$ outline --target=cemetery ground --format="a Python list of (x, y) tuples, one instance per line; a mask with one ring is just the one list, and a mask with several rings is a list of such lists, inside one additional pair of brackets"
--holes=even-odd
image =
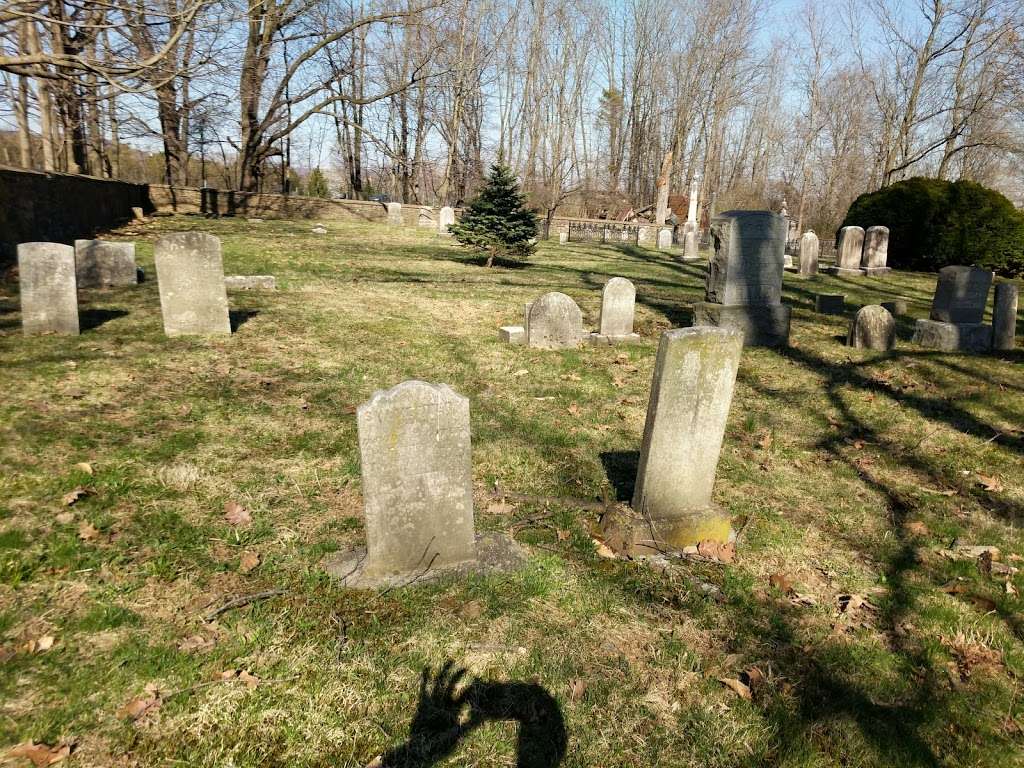
[[(914, 317), (926, 317), (936, 276), (896, 272), (884, 279), (786, 278), (784, 299), (795, 308), (789, 349), (746, 349), (743, 355), (714, 494), (739, 533), (735, 563), (673, 559), (665, 570), (610, 557), (592, 538), (602, 502), (629, 501), (659, 332), (689, 323), (689, 306), (702, 297), (703, 268), (638, 247), (543, 244), (528, 266), (487, 269), (448, 239), (423, 231), (333, 222), (315, 236), (309, 223), (177, 217), (128, 226), (107, 236), (134, 239), (148, 280), (137, 287), (81, 292), (82, 335), (23, 338), (15, 281), (0, 284), (0, 750), (27, 741), (71, 749), (71, 765), (364, 766), (413, 738), (434, 748), (405, 765), (515, 765), (519, 733), (521, 765), (555, 765), (541, 745), (568, 734), (563, 766), (865, 766), (1012, 765), (1024, 756), (1024, 602), (1024, 535), (1024, 354), (972, 356), (931, 352), (910, 345)], [(325, 555), (364, 541), (354, 409), (374, 392), (411, 378), (447, 383), (471, 400), (476, 529), (512, 532), (530, 551), (522, 571), (361, 593), (342, 589), (320, 570)], [(229, 292), (235, 334), (218, 339), (164, 337), (151, 250), (159, 233), (197, 228), (222, 237), (226, 274), (276, 274), (277, 292)], [(616, 274), (636, 283), (639, 345), (552, 352), (499, 344), (497, 326), (521, 323), (523, 304), (552, 289), (570, 294), (595, 328), (602, 285)], [(899, 348), (890, 354), (849, 349), (841, 341), (856, 306), (908, 296), (911, 315), (898, 318)], [(456, 668), (507, 703), (485, 711), (457, 712), (446, 683)], [(847, 293), (845, 317), (814, 314), (815, 292)], [(996, 559), (968, 547), (997, 546)]]

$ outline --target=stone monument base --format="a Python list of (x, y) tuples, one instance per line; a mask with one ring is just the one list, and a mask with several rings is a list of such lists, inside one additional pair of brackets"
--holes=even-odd
[(525, 328), (522, 326), (505, 326), (498, 329), (499, 341), (514, 345), (525, 345), (526, 339)]
[(680, 552), (685, 548), (709, 540), (724, 544), (732, 538), (731, 519), (718, 505), (712, 504), (706, 508), (697, 510), (678, 518), (668, 519), (649, 519), (631, 512), (617, 511), (603, 515), (601, 522), (602, 535), (607, 545), (615, 552), (636, 556)]
[(866, 276), (882, 276), (887, 274), (891, 272), (891, 268), (887, 267), (866, 267), (862, 269)]
[(842, 268), (837, 266), (832, 266), (824, 269), (823, 271), (829, 274), (840, 277), (861, 277), (865, 276), (865, 271), (859, 268), (853, 269)]
[(780, 346), (787, 345), (790, 331), (791, 308), (784, 304), (741, 305), (725, 305), (709, 302), (697, 302), (694, 306), (693, 326), (711, 326), (741, 330), (744, 334), (744, 346)]
[(624, 335), (606, 335), (594, 332), (588, 335), (586, 339), (589, 344), (597, 346), (605, 345), (632, 344), (640, 343), (642, 339), (640, 335), (635, 333)]
[(950, 323), (925, 319), (917, 319), (912, 342), (926, 348), (952, 352), (984, 352), (992, 349), (992, 326), (982, 323)]
[(373, 589), (391, 587), (402, 587), (431, 582), (450, 575), (467, 575), (473, 573), (506, 572), (516, 570), (526, 562), (526, 552), (510, 537), (503, 533), (489, 532), (475, 536), (476, 559), (436, 568), (426, 568), (404, 573), (366, 574), (367, 552), (364, 548), (339, 553), (326, 557), (322, 563), (324, 570), (331, 576), (340, 580), (342, 586), (354, 589)]
[(238, 290), (276, 290), (276, 277), (267, 275), (231, 275), (225, 277), (225, 285), (227, 289)]

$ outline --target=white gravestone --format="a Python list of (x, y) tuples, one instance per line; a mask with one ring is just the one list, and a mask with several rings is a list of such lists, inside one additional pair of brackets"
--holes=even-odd
[(74, 249), (70, 246), (56, 243), (36, 242), (18, 244), (17, 250), (23, 334), (34, 335), (51, 333), (73, 335), (79, 335), (79, 322), (75, 259)]

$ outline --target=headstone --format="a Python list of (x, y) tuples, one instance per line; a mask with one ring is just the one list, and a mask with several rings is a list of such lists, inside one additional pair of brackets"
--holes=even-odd
[(56, 243), (35, 242), (18, 244), (17, 250), (23, 334), (30, 335), (53, 333), (71, 335), (79, 335), (79, 321), (76, 278), (75, 251), (71, 246)]
[(559, 244), (565, 244), (569, 242), (569, 236), (568, 232), (559, 232)]
[(75, 240), (76, 275), (78, 288), (95, 288), (134, 285), (138, 283), (135, 257), (135, 244), (131, 242), (117, 242), (97, 240)]
[(449, 206), (444, 206), (439, 210), (438, 227), (439, 234), (448, 234), (450, 226), (455, 223), (455, 216), (454, 209)]
[(948, 266), (940, 269), (930, 315), (931, 320), (950, 323), (982, 323), (994, 274), (990, 271), (974, 267), (960, 266)]
[(387, 205), (387, 224), (391, 226), (402, 226), (403, 222), (402, 207), (401, 203), (395, 202), (389, 202)]
[(712, 219), (713, 254), (710, 258), (706, 281), (705, 301), (694, 304), (694, 325), (734, 328), (743, 332), (745, 346), (775, 346), (788, 344), (791, 308), (781, 303), (786, 226), (785, 220), (781, 215), (768, 211), (730, 211)]
[(633, 534), (633, 549), (640, 552), (682, 548), (709, 539), (724, 543), (730, 535), (730, 519), (728, 514), (713, 504), (711, 496), (743, 344), (743, 334), (735, 329), (696, 327), (670, 330), (662, 334), (655, 364), (633, 499), (633, 509), (643, 520)]
[(142, 207), (133, 207), (131, 208), (134, 219), (140, 221), (145, 219), (145, 213)]
[(166, 235), (158, 239), (154, 247), (155, 261), (165, 333), (169, 336), (188, 335), (231, 334), (220, 240), (214, 236), (198, 232), (181, 232)]
[(233, 275), (225, 277), (225, 285), (228, 290), (276, 290), (276, 277), (268, 275)]
[(819, 267), (820, 245), (819, 238), (814, 232), (809, 230), (801, 238), (799, 262), (799, 274), (803, 276), (812, 276), (817, 274)]
[(513, 345), (521, 345), (525, 344), (525, 339), (526, 335), (524, 326), (504, 326), (499, 328), (499, 341)]
[(995, 287), (995, 297), (993, 313), (993, 348), (1002, 351), (1008, 351), (1015, 349), (1015, 334), (1016, 330), (1019, 290), (1018, 285), (1008, 282), (998, 282)]
[(528, 346), (533, 348), (548, 349), (576, 348), (583, 338), (582, 314), (576, 303), (567, 295), (557, 292), (551, 292), (544, 295), (529, 305), (527, 313), (526, 333)]
[(915, 325), (913, 343), (926, 348), (950, 352), (984, 352), (991, 349), (993, 337), (992, 326), (982, 323), (949, 323), (927, 319), (918, 319)]
[(892, 299), (880, 302), (880, 305), (888, 311), (895, 317), (901, 316), (907, 314), (908, 310), (908, 299), (905, 297), (896, 297)]
[(833, 294), (819, 293), (814, 295), (815, 301), (815, 311), (821, 314), (832, 315), (842, 315), (845, 311), (845, 294)]
[(890, 350), (894, 348), (896, 339), (894, 318), (884, 307), (876, 305), (868, 305), (860, 309), (852, 319), (847, 339), (847, 346), (873, 350)]
[(887, 258), (889, 239), (889, 229), (884, 226), (872, 226), (866, 230), (862, 256), (861, 267), (868, 276), (885, 274), (891, 271), (887, 266)]
[(658, 250), (666, 251), (671, 249), (672, 245), (672, 230), (668, 228), (661, 228), (658, 230), (657, 245)]
[(692, 261), (696, 261), (700, 259), (699, 252), (699, 235), (696, 223), (688, 221), (684, 226), (684, 237), (683, 262)]
[(610, 344), (639, 341), (639, 336), (633, 332), (636, 289), (632, 282), (622, 277), (613, 277), (605, 285), (603, 291), (598, 333), (589, 335), (591, 343), (606, 343)]
[(840, 276), (861, 276), (865, 273), (861, 270), (861, 265), (864, 237), (864, 229), (855, 225), (841, 228), (837, 241), (836, 258), (836, 265), (828, 270), (830, 273)]

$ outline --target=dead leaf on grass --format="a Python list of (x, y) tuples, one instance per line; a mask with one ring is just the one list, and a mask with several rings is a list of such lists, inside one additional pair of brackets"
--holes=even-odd
[(717, 678), (722, 683), (731, 689), (742, 698), (748, 701), (752, 701), (752, 694), (749, 686), (737, 679), (733, 678), (724, 678)]
[(909, 533), (916, 536), (927, 536), (930, 532), (927, 526), (922, 521), (913, 521), (905, 524), (905, 530)]
[(569, 414), (577, 418), (582, 412), (580, 406), (573, 402), (567, 409)]
[(61, 512), (54, 517), (55, 521), (60, 524), (67, 524), (71, 523), (74, 519), (74, 513), (70, 512)]
[(130, 719), (136, 722), (145, 716), (159, 709), (162, 703), (159, 691), (151, 684), (146, 686), (146, 693), (142, 696), (137, 697), (128, 702), (118, 710), (117, 716), (122, 719)]
[(610, 559), (616, 559), (616, 555), (612, 549), (603, 542), (593, 537), (592, 541), (595, 547), (596, 554), (600, 557)]
[(97, 539), (100, 534), (99, 530), (93, 526), (89, 521), (82, 521), (79, 526), (78, 533), (79, 539), (83, 541), (91, 541)]
[(557, 540), (560, 542), (568, 540), (572, 533), (568, 530), (560, 528), (556, 530)]
[(515, 510), (515, 506), (506, 502), (504, 498), (492, 501), (488, 504), (487, 512), (491, 514), (500, 515), (511, 515)]
[(260, 682), (260, 678), (243, 669), (238, 673), (238, 680), (245, 684), (250, 689), (257, 687)]
[(780, 572), (770, 575), (769, 579), (769, 583), (772, 587), (781, 590), (784, 594), (788, 594), (793, 591), (792, 581), (789, 576)]
[(581, 678), (577, 678), (570, 681), (570, 701), (575, 702), (573, 703), (580, 701), (587, 689), (587, 682)]
[(65, 506), (71, 506), (73, 505), (82, 498), (91, 494), (90, 490), (84, 487), (78, 486), (72, 491), (66, 494), (62, 497), (62, 501)]
[(21, 645), (19, 650), (29, 654), (46, 652), (52, 648), (55, 642), (55, 637), (51, 635), (46, 635), (36, 638), (31, 638)]
[(37, 744), (30, 740), (30, 741), (19, 744), (9, 749), (6, 754), (10, 758), (28, 758), (36, 768), (41, 768), (61, 762), (70, 756), (72, 749), (72, 744), (64, 743), (52, 747), (43, 743)]
[(233, 526), (244, 526), (249, 525), (252, 521), (251, 515), (242, 505), (235, 501), (228, 501), (224, 506), (224, 512), (226, 521)]
[(79, 462), (74, 465), (74, 468), (90, 476), (94, 474), (91, 464), (84, 462)]
[(249, 573), (260, 565), (261, 559), (258, 552), (244, 551), (240, 557), (239, 572), (243, 574)]
[(212, 649), (216, 643), (214, 638), (199, 634), (187, 637), (178, 643), (178, 650), (187, 653), (197, 652), (202, 653)]
[(997, 477), (976, 473), (978, 482), (987, 492), (1000, 492), (1003, 490), (1003, 486)]
[(757, 440), (757, 446), (762, 450), (769, 451), (773, 444), (773, 437), (770, 431), (764, 430), (759, 436)]

